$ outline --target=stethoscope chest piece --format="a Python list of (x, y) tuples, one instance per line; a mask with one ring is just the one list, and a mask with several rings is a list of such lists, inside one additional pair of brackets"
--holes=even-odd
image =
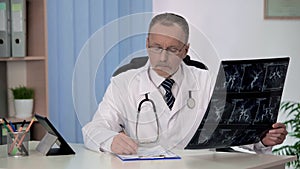
[(191, 91), (189, 91), (189, 97), (187, 101), (187, 104), (188, 108), (193, 109), (195, 106), (195, 101), (192, 97), (191, 95)]

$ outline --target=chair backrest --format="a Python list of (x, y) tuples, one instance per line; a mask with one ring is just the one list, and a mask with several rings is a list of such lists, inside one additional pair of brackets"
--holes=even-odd
[[(137, 69), (145, 65), (148, 60), (148, 56), (143, 56), (145, 57), (141, 57), (133, 58), (128, 64), (124, 65), (119, 68), (114, 72), (113, 76), (115, 76), (121, 73), (131, 69)], [(189, 55), (187, 55), (183, 60), (186, 65), (190, 66), (194, 66), (200, 69), (208, 70), (207, 66), (201, 62), (193, 60), (191, 60)]]

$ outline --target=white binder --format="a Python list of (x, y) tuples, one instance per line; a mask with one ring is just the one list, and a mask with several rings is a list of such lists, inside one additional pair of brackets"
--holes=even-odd
[(10, 57), (11, 55), (11, 43), (10, 24), (10, 0), (0, 0), (0, 57)]
[(11, 0), (11, 29), (12, 27), (11, 34), (12, 52), (12, 56), (15, 57), (22, 57), (26, 56), (26, 0)]

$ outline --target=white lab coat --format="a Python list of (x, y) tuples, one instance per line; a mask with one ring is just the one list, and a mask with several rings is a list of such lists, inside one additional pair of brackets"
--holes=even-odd
[[(176, 148), (183, 149), (191, 139), (196, 131), (204, 115), (208, 105), (212, 91), (212, 86), (209, 78), (209, 74), (207, 70), (198, 69), (194, 67), (181, 64), (184, 76), (171, 112), (166, 104), (161, 93), (155, 85), (151, 81), (148, 70), (149, 66), (149, 61), (145, 66), (138, 69), (133, 69), (112, 78), (105, 94), (93, 118), (94, 119), (82, 128), (85, 146), (92, 150), (99, 151), (100, 146), (107, 142), (111, 143), (113, 136), (117, 135), (122, 129), (120, 125), (125, 126), (125, 132), (134, 139), (137, 139), (136, 131), (137, 111), (139, 103), (145, 98), (147, 92), (149, 99), (153, 100), (159, 121), (159, 144), (167, 148)], [(157, 133), (156, 120), (152, 105), (148, 101), (142, 105), (138, 125), (138, 136), (140, 140), (155, 140)], [(188, 108), (187, 103), (189, 96), (189, 90), (196, 104), (194, 108)]]

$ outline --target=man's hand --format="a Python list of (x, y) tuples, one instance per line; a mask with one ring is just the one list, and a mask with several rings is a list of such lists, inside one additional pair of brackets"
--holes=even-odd
[(127, 154), (127, 155), (131, 154), (135, 154), (137, 153), (137, 149), (138, 147), (136, 142), (122, 132), (120, 133), (114, 137), (112, 143), (111, 148), (112, 152), (116, 153), (117, 154)]
[(285, 139), (288, 132), (287, 133), (286, 126), (284, 124), (280, 123), (276, 123), (272, 125), (273, 129), (269, 130), (268, 132), (262, 140), (262, 143), (266, 146), (274, 146), (283, 143), (283, 142)]

